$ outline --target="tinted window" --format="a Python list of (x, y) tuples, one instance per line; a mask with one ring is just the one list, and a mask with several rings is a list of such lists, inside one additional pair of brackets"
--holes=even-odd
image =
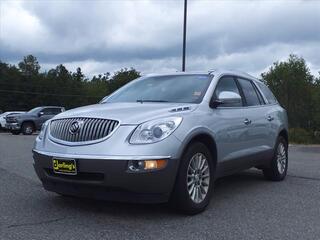
[(54, 115), (58, 114), (62, 112), (61, 109), (62, 108), (52, 108), (52, 110), (51, 110), (53, 115)]
[(44, 112), (45, 115), (55, 115), (61, 113), (61, 108), (46, 108), (41, 111)]
[(260, 82), (257, 83), (259, 87), (266, 99), (267, 99), (268, 103), (272, 104), (277, 103), (277, 101), (275, 97), (269, 88), (264, 84)]
[[(215, 99), (218, 99), (219, 94), (224, 91), (227, 91), (237, 93), (239, 96), (240, 94), (240, 93), (236, 83), (233, 77), (222, 77), (219, 81), (216, 87), (214, 94)], [(238, 103), (228, 104), (224, 104), (221, 106), (226, 107), (235, 107), (242, 106), (242, 102)]]
[(53, 113), (52, 114), (52, 109), (50, 108), (45, 108), (40, 112), (43, 112), (45, 116), (46, 115), (52, 115)]
[(247, 106), (251, 106), (260, 105), (260, 102), (257, 94), (251, 81), (245, 79), (241, 79), (239, 78), (238, 80), (241, 86), (244, 96), (246, 100)]
[(119, 90), (113, 94), (103, 102), (135, 102), (139, 101), (152, 102), (167, 102), (190, 103), (199, 103), (202, 99), (206, 91), (209, 84), (210, 79), (209, 75), (205, 74), (193, 74), (191, 75), (174, 75), (164, 76), (144, 77), (134, 81), (126, 85)]
[(34, 114), (40, 111), (41, 109), (41, 107), (38, 107), (34, 108), (29, 111), (28, 112), (28, 113), (33, 114)]
[(267, 104), (266, 103), (261, 93), (258, 88), (254, 82), (252, 82), (252, 83), (257, 94), (261, 105)]

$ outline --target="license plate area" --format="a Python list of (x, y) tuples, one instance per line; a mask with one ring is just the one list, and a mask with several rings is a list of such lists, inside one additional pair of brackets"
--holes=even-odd
[(77, 168), (75, 159), (56, 158), (55, 158), (55, 156), (52, 160), (53, 164), (53, 169), (54, 173), (58, 174), (73, 175), (77, 175)]

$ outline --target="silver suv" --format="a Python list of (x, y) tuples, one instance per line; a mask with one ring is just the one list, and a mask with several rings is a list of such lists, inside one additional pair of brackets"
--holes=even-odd
[(260, 81), (243, 72), (217, 70), (212, 72), (166, 74), (145, 76), (131, 82), (118, 90), (98, 104), (70, 110), (56, 116), (44, 124), (34, 146), (34, 167), (46, 190), (52, 191), (60, 194), (120, 201), (149, 202), (165, 202), (169, 200), (180, 209), (190, 214), (194, 214), (204, 210), (210, 201), (215, 179), (252, 167), (260, 168), (266, 178), (275, 181), (280, 181), (285, 178), (288, 166), (288, 127), (286, 111), (281, 107), (269, 89)]

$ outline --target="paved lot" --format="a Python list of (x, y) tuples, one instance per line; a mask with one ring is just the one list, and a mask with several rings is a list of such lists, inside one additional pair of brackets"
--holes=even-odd
[(194, 217), (180, 215), (170, 209), (165, 205), (147, 205), (125, 204), (66, 198), (44, 191), (33, 170), (31, 150), (35, 136), (15, 136), (5, 133), (0, 133), (0, 239), (147, 239), (320, 239), (320, 147), (313, 147), (291, 146), (289, 156), (289, 175), (285, 181), (278, 183), (265, 181), (259, 171), (252, 170), (216, 181), (215, 193), (209, 208), (203, 213)]

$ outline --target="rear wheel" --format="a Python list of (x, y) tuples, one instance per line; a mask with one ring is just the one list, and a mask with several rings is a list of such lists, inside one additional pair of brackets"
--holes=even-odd
[(214, 167), (211, 153), (208, 149), (203, 143), (199, 142), (194, 142), (188, 149), (181, 160), (181, 162), (177, 177), (175, 186), (172, 197), (172, 203), (181, 210), (185, 213), (190, 214), (195, 214), (201, 212), (206, 208), (209, 203), (212, 191), (213, 191), (213, 173), (214, 173), (213, 169)]
[(21, 128), (22, 130), (23, 135), (31, 135), (34, 131), (34, 127), (32, 123), (26, 122), (28, 123), (23, 123)]
[(266, 179), (274, 181), (281, 181), (285, 178), (287, 174), (288, 164), (288, 144), (286, 140), (281, 136), (279, 136), (276, 144), (274, 156), (271, 162), (269, 167), (263, 169), (263, 173)]

